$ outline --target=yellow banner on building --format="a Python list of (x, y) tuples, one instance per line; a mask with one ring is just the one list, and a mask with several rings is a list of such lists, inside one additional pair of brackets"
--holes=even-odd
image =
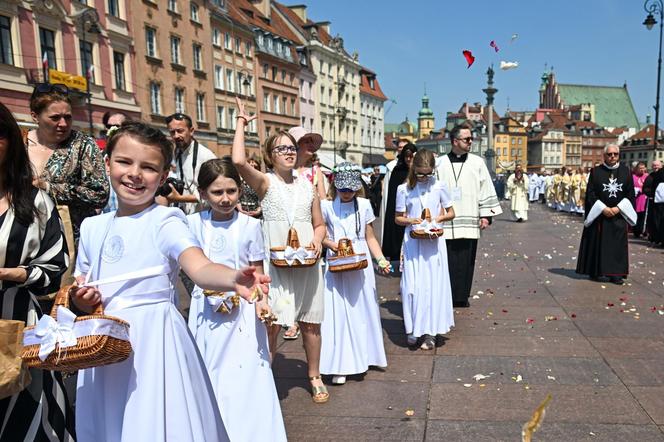
[(66, 85), (69, 89), (76, 89), (84, 91), (87, 89), (87, 80), (85, 77), (71, 74), (53, 69), (49, 69), (49, 82), (53, 84), (62, 84)]

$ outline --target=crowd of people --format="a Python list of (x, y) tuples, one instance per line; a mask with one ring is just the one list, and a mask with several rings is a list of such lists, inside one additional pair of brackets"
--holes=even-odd
[[(484, 159), (469, 152), (473, 139), (470, 128), (461, 124), (451, 131), (452, 152), (440, 157), (406, 142), (399, 142), (397, 158), (368, 181), (360, 166), (344, 160), (334, 167), (329, 180), (315, 159), (323, 137), (298, 127), (272, 134), (262, 146), (261, 157), (246, 155), (244, 131), (253, 118), (237, 99), (237, 121), (231, 156), (219, 158), (196, 139), (192, 118), (179, 112), (166, 118), (169, 134), (116, 113), (105, 118), (108, 131), (102, 144), (72, 128), (71, 104), (66, 90), (56, 85), (38, 85), (29, 102), (37, 128), (24, 137), (9, 110), (0, 103), (0, 249), (0, 305), (3, 319), (16, 319), (34, 326), (43, 314), (38, 297), (57, 291), (68, 268), (78, 284), (71, 290), (73, 304), (80, 313), (91, 312), (101, 303), (105, 312), (129, 322), (132, 355), (123, 362), (78, 371), (75, 411), (59, 372), (31, 369), (32, 381), (26, 389), (0, 400), (0, 440), (245, 440), (287, 440), (272, 370), (279, 338), (302, 340), (312, 401), (321, 405), (331, 398), (323, 376), (342, 386), (348, 377), (387, 366), (374, 273), (399, 276), (404, 326), (408, 345), (427, 352), (444, 343), (442, 337), (454, 327), (454, 308), (468, 308), (480, 235), (503, 212)], [(508, 181), (513, 219), (526, 222), (529, 202), (544, 200), (556, 209), (577, 212), (585, 206), (585, 223), (577, 271), (595, 278), (626, 276), (626, 223), (638, 226), (637, 213), (660, 210), (664, 189), (661, 171), (644, 178), (640, 167), (633, 174), (618, 163), (617, 146), (606, 146), (605, 163), (587, 174), (528, 175), (518, 167)], [(186, 319), (178, 308), (178, 288), (182, 283), (192, 298)], [(643, 215), (641, 223), (646, 230), (651, 216)], [(597, 250), (624, 258), (606, 259)]]

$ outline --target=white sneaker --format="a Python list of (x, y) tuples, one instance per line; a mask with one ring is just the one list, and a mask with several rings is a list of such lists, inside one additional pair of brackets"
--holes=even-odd
[(332, 383), (338, 385), (342, 385), (346, 383), (346, 376), (340, 375), (334, 375), (332, 378)]
[(412, 346), (416, 344), (418, 340), (417, 336), (416, 338), (412, 333), (408, 334), (407, 335), (407, 341), (408, 345)]

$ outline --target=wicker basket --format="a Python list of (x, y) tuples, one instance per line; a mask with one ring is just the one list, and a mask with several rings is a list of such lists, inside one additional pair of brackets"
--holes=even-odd
[[(442, 228), (431, 229), (426, 231), (422, 229), (418, 230), (414, 228), (410, 232), (410, 237), (416, 239), (436, 239), (443, 236), (444, 232)], [(430, 223), (432, 219), (430, 211), (427, 207), (422, 212), (421, 218), (429, 223)]]
[[(60, 343), (56, 343), (52, 352), (42, 361), (39, 356), (42, 339), (35, 335), (35, 326), (26, 327), (24, 331), (24, 345), (22, 357), (28, 367), (58, 371), (73, 371), (121, 362), (128, 358), (132, 351), (131, 344), (129, 340), (129, 323), (116, 317), (104, 315), (101, 302), (92, 314), (76, 317), (73, 324), (73, 332), (76, 338), (76, 345), (61, 348)], [(50, 316), (57, 321), (58, 307), (69, 308), (70, 291), (77, 289), (76, 285), (69, 285), (61, 288), (57, 293)], [(94, 329), (100, 334), (86, 334), (87, 330)]]
[[(289, 230), (287, 240), (288, 247), (276, 247), (270, 248), (270, 262), (276, 267), (285, 267), (292, 268), (309, 267), (315, 265), (318, 260), (315, 253), (315, 249), (312, 247), (301, 248), (297, 232), (292, 226)], [(298, 250), (302, 252), (303, 256), (298, 259), (291, 260), (286, 258), (285, 255), (287, 248), (294, 250)]]
[(337, 255), (327, 259), (328, 267), (329, 271), (335, 273), (365, 269), (368, 265), (368, 260), (365, 253), (357, 254), (354, 252), (351, 240), (347, 238), (341, 238), (338, 243), (337, 251)]

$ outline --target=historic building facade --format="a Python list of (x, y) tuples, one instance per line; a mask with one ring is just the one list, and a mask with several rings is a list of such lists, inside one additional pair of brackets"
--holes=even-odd
[[(126, 0), (117, 0), (113, 2), (56, 0), (27, 2), (16, 0), (3, 0), (0, 4), (0, 99), (14, 114), (20, 125), (26, 130), (33, 126), (29, 108), (29, 98), (35, 84), (41, 82), (62, 83), (68, 85), (73, 103), (74, 127), (88, 132), (91, 120), (95, 136), (102, 130), (101, 119), (105, 112), (115, 110), (124, 112), (131, 117), (138, 117), (136, 74), (134, 59), (134, 44), (131, 25), (127, 20), (131, 13), (132, 3)], [(88, 107), (88, 89), (90, 96), (90, 106)]]

